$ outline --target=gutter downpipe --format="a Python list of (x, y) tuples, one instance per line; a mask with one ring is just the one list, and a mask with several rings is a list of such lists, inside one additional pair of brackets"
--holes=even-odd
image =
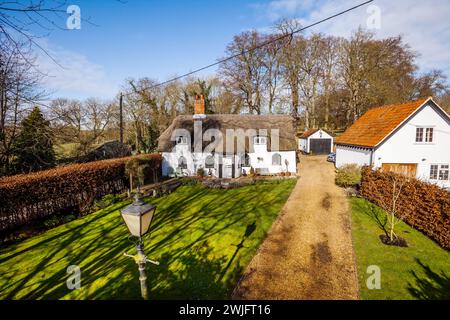
[(373, 164), (374, 166), (373, 161), (374, 150), (375, 152), (374, 148), (371, 148), (370, 155), (370, 164), (372, 170), (373, 168)]

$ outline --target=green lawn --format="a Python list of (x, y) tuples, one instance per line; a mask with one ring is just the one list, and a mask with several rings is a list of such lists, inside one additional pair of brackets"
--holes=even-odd
[[(353, 240), (356, 253), (361, 299), (450, 299), (450, 254), (424, 235), (404, 223), (398, 225), (397, 234), (408, 241), (409, 247), (403, 248), (388, 246), (381, 243), (379, 236), (384, 233), (382, 226), (384, 221), (385, 213), (377, 207), (362, 199), (352, 198), (351, 202), (353, 214)], [(378, 265), (381, 270), (381, 290), (369, 290), (366, 285), (366, 281), (369, 276), (366, 272), (369, 265)]]
[[(221, 299), (228, 298), (241, 273), (252, 257), (295, 185), (295, 179), (270, 182), (263, 182), (232, 190), (211, 190), (198, 185), (181, 187), (174, 193), (162, 198), (149, 200), (158, 207), (150, 235), (145, 238), (146, 251), (149, 258), (160, 261), (160, 266), (148, 265), (150, 299)], [(18, 244), (0, 249), (0, 299), (132, 299), (140, 297), (137, 266), (132, 259), (123, 256), (124, 252), (135, 253), (134, 245), (128, 238), (127, 230), (121, 219), (119, 210), (129, 203), (121, 203), (54, 229)], [(68, 277), (66, 270), (69, 265), (78, 265), (81, 269), (81, 289), (73, 291), (67, 290), (66, 281)]]

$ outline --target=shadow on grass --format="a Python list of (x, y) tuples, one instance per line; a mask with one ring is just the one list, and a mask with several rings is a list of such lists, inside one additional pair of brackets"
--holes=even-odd
[(372, 203), (368, 201), (358, 201), (356, 204), (357, 208), (371, 219), (386, 236), (388, 236), (388, 232), (387, 227), (388, 221), (386, 213), (379, 207)]
[[(175, 193), (153, 201), (158, 207), (151, 233), (145, 240), (148, 245), (146, 252), (150, 258), (160, 261), (160, 266), (148, 265), (148, 276), (151, 296), (161, 299), (223, 299), (228, 297), (243, 268), (240, 258), (248, 259), (259, 243), (265, 230), (260, 230), (262, 223), (274, 218), (289, 194), (287, 187), (255, 185), (228, 191), (219, 190), (213, 191), (202, 187), (182, 188)], [(18, 246), (12, 246), (0, 252), (0, 261), (5, 271), (0, 282), (0, 297), (8, 299), (58, 299), (62, 298), (91, 299), (140, 299), (139, 276), (136, 264), (130, 259), (123, 256), (124, 252), (134, 253), (134, 245), (127, 239), (128, 232), (121, 220), (119, 210), (125, 206), (121, 204), (102, 211), (83, 220), (60, 227)], [(70, 264), (81, 267), (81, 292), (72, 292), (66, 287), (67, 274), (66, 269)], [(271, 210), (259, 209), (271, 204)], [(252, 242), (244, 246), (245, 241), (250, 238)]]
[(414, 284), (408, 282), (408, 291), (416, 298), (422, 300), (450, 300), (450, 278), (442, 270), (440, 274), (434, 271), (428, 266), (424, 264), (421, 260), (417, 259), (416, 258), (416, 262), (420, 265), (426, 277), (421, 277), (413, 270), (410, 271), (415, 280)]

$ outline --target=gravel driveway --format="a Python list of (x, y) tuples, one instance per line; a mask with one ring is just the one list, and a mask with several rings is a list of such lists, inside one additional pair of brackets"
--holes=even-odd
[(326, 162), (326, 158), (322, 156), (302, 156), (300, 161), (299, 178), (297, 184), (266, 239), (251, 262), (233, 294), (233, 299), (266, 299), (270, 300), (281, 299), (358, 299), (358, 287), (354, 254), (352, 245), (351, 228), (351, 216), (346, 198), (343, 191), (334, 185), (335, 174), (333, 165)]

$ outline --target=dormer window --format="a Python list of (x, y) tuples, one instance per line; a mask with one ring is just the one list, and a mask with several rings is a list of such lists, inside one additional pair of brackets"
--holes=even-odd
[(177, 146), (178, 145), (184, 145), (188, 144), (187, 139), (187, 137), (183, 136), (178, 136), (176, 139)]
[(417, 128), (416, 129), (416, 143), (432, 143), (434, 140), (434, 128), (428, 127), (419, 127)]
[(254, 144), (257, 145), (266, 145), (267, 143), (267, 137), (261, 136), (258, 136), (254, 137)]
[(181, 169), (187, 169), (187, 161), (185, 157), (181, 156), (178, 160), (178, 167)]

